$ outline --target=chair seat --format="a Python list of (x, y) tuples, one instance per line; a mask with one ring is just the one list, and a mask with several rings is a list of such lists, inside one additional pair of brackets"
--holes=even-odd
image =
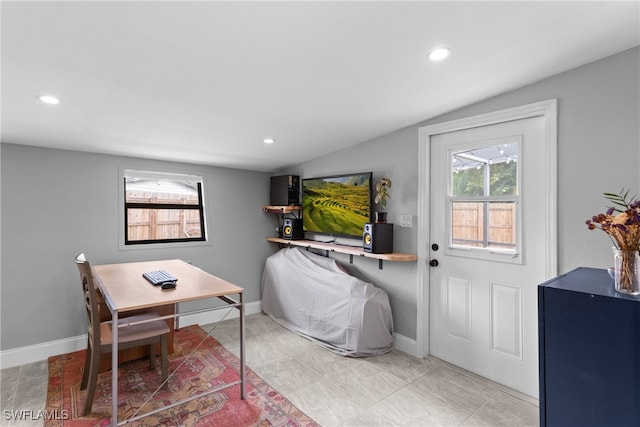
[[(169, 334), (169, 328), (164, 320), (159, 320), (155, 321), (118, 328), (118, 341), (119, 345), (142, 340), (157, 338), (162, 334)], [(112, 329), (112, 321), (108, 321), (100, 323), (100, 340), (101, 346), (110, 346), (113, 340)], [(144, 314), (118, 319), (120, 325), (160, 317), (155, 313)]]

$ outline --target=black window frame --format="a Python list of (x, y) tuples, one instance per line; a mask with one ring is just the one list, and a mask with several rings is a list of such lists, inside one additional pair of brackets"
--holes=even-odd
[[(198, 204), (188, 205), (184, 204), (156, 203), (127, 202), (127, 188), (126, 183), (127, 177), (123, 177), (124, 199), (124, 245), (140, 245), (170, 243), (195, 242), (201, 242), (206, 241), (206, 232), (203, 195), (202, 186), (202, 182), (197, 182)], [(128, 209), (137, 209), (188, 210), (199, 210), (200, 228), (201, 232), (199, 237), (193, 237), (162, 239), (129, 240), (129, 228)]]

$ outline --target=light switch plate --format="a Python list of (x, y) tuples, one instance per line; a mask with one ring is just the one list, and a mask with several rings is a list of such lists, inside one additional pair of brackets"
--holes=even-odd
[(400, 215), (400, 227), (411, 228), (412, 228), (412, 216), (410, 215)]

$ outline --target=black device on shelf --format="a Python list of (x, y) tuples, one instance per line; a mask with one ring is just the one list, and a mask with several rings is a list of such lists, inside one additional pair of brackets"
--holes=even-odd
[(283, 175), (281, 176), (272, 176), (270, 179), (270, 204), (273, 206), (283, 206), (300, 205), (300, 177), (296, 175)]
[(283, 224), (282, 230), (283, 238), (290, 240), (299, 240), (304, 239), (303, 222), (302, 218), (285, 218)]
[(362, 238), (363, 240), (363, 251), (377, 254), (392, 253), (393, 251), (393, 224), (389, 223), (368, 223), (364, 225)]

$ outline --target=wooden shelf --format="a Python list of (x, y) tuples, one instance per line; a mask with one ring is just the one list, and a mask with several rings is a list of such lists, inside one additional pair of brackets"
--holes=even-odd
[(294, 246), (323, 250), (327, 252), (336, 252), (350, 255), (350, 262), (353, 263), (353, 256), (358, 256), (368, 258), (379, 259), (379, 268), (382, 269), (383, 261), (404, 262), (417, 261), (417, 256), (413, 254), (395, 252), (391, 253), (379, 254), (367, 252), (361, 247), (356, 247), (331, 243), (321, 242), (309, 240), (292, 240), (275, 237), (268, 237), (267, 241), (283, 245)]
[(301, 206), (297, 205), (290, 205), (288, 206), (263, 206), (262, 209), (264, 212), (280, 214), (292, 213), (293, 212), (298, 212), (301, 210)]

